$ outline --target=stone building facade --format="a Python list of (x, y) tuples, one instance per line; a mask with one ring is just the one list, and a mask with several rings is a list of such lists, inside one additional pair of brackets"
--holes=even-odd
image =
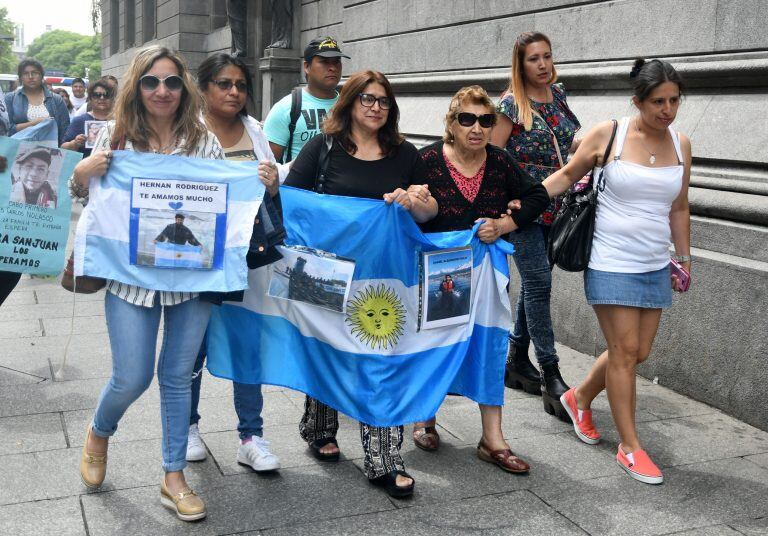
[[(675, 126), (693, 139), (694, 164), (690, 191), (694, 264), (692, 291), (676, 298), (674, 307), (665, 312), (652, 359), (642, 366), (642, 374), (733, 414), (764, 429), (768, 429), (768, 409), (761, 392), (768, 379), (768, 173), (768, 131), (762, 119), (768, 115), (768, 2), (761, 0), (329, 0), (294, 0), (294, 49), (264, 53), (270, 26), (269, 1), (249, 1), (249, 60), (257, 71), (259, 92), (253, 114), (258, 116), (299, 81), (301, 46), (316, 35), (333, 35), (352, 59), (344, 62), (345, 73), (370, 67), (385, 72), (393, 83), (401, 110), (401, 129), (418, 144), (440, 137), (449, 98), (460, 86), (478, 83), (496, 96), (506, 87), (513, 40), (520, 32), (535, 29), (551, 36), (560, 79), (569, 91), (569, 101), (585, 130), (600, 120), (632, 114), (628, 75), (634, 57), (660, 57), (672, 62), (687, 80), (687, 92)], [(103, 2), (103, 71), (119, 76), (137, 46), (158, 41), (182, 51), (194, 68), (206, 55), (229, 47), (224, 0), (108, 0)], [(584, 300), (580, 275), (558, 271), (554, 274), (553, 309), (556, 338), (571, 347), (597, 354), (604, 346), (593, 313)]]

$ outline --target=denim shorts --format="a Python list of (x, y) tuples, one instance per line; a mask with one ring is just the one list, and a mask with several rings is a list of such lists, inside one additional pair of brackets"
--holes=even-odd
[(588, 268), (584, 273), (584, 283), (586, 298), (589, 305), (602, 304), (644, 308), (664, 308), (672, 305), (672, 293), (669, 266), (659, 270), (643, 273), (626, 273), (602, 271)]

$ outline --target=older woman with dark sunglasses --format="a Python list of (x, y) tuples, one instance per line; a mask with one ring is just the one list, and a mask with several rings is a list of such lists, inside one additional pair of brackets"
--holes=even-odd
[[(496, 122), (493, 104), (484, 89), (478, 86), (461, 88), (452, 98), (445, 120), (446, 129), (443, 139), (419, 151), (427, 169), (427, 187), (437, 202), (438, 212), (434, 218), (420, 225), (425, 232), (444, 232), (471, 229), (476, 223), (481, 222), (477, 232), (478, 238), (486, 243), (491, 243), (535, 219), (548, 205), (549, 200), (545, 189), (519, 168), (517, 164), (505, 151), (489, 144), (492, 129)], [(504, 438), (501, 427), (502, 417), (501, 406), (480, 405), (482, 425), (482, 435), (477, 448), (478, 457), (511, 473), (526, 473), (530, 466), (513, 453)], [(435, 451), (440, 446), (436, 427), (436, 418), (414, 424), (413, 437), (416, 446), (426, 451)], [(511, 200), (520, 200), (520, 208), (510, 217), (506, 215), (507, 205)], [(422, 186), (412, 186), (408, 191), (416, 195), (421, 195)], [(506, 358), (502, 355), (498, 355), (499, 361)]]
[(92, 148), (86, 147), (87, 135), (85, 131), (85, 125), (86, 121), (106, 121), (111, 118), (114, 101), (114, 92), (110, 83), (106, 78), (101, 78), (92, 84), (88, 89), (88, 101), (91, 105), (91, 111), (73, 118), (67, 131), (64, 137), (64, 143), (60, 146), (66, 149), (79, 151), (86, 157), (90, 156)]

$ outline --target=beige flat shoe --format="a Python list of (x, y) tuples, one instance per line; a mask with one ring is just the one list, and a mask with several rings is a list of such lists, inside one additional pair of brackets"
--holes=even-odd
[(167, 489), (164, 476), (161, 485), (161, 495), (160, 499), (163, 506), (175, 512), (177, 517), (184, 521), (195, 521), (205, 518), (207, 514), (204, 502), (195, 493), (192, 489), (187, 486), (180, 492), (174, 495)]
[(91, 431), (90, 424), (87, 429), (84, 445), (82, 451), (79, 469), (82, 482), (87, 487), (92, 489), (99, 488), (102, 484), (105, 478), (106, 473), (107, 453), (91, 454), (86, 451)]

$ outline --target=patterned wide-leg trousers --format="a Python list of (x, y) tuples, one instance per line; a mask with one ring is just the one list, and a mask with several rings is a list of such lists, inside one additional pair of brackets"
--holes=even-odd
[[(366, 476), (370, 479), (385, 475), (395, 470), (404, 471), (405, 469), (400, 453), (403, 440), (403, 426), (385, 427), (375, 427), (360, 422), (360, 430), (362, 446), (364, 451), (364, 469)], [(302, 438), (309, 443), (319, 439), (335, 437), (339, 427), (338, 418), (338, 412), (334, 409), (311, 397), (307, 396), (305, 402), (305, 410), (299, 425), (299, 431)]]

